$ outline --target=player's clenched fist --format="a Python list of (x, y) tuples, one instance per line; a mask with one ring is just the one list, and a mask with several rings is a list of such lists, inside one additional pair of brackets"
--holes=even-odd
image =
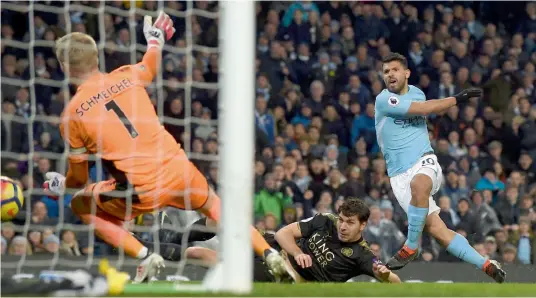
[(148, 47), (157, 47), (161, 49), (164, 46), (165, 42), (171, 38), (175, 32), (175, 29), (173, 25), (173, 21), (171, 19), (168, 15), (161, 11), (153, 25), (152, 16), (145, 16), (143, 30), (145, 37), (147, 41)]
[(381, 280), (384, 281), (388, 280), (391, 273), (391, 272), (385, 265), (381, 264), (374, 263), (373, 266), (373, 271), (376, 276), (377, 277)]
[(312, 260), (310, 256), (306, 254), (302, 253), (303, 254), (299, 254), (294, 257), (296, 262), (299, 266), (303, 268), (307, 268), (312, 266)]

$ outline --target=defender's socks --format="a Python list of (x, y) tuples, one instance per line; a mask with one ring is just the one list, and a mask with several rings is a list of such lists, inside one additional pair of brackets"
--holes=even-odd
[(428, 208), (417, 207), (410, 204), (408, 208), (408, 236), (405, 244), (409, 249), (415, 250), (418, 248), (419, 242), (426, 220), (428, 213)]
[(164, 243), (160, 242), (158, 245), (159, 250), (155, 250), (156, 246), (154, 242), (145, 241), (140, 239), (138, 240), (144, 245), (152, 252), (156, 252), (162, 256), (165, 260), (172, 261), (180, 261), (181, 257), (182, 249), (181, 245), (176, 244), (172, 243)]
[[(202, 231), (195, 228), (201, 227), (202, 229), (206, 229), (206, 224), (207, 218), (201, 218), (188, 227), (189, 231), (187, 233), (188, 237), (186, 243), (198, 241), (205, 241), (211, 239), (216, 236), (215, 232)], [(159, 232), (159, 241), (169, 243), (174, 243), (179, 245), (183, 245), (183, 239), (184, 233), (168, 229), (161, 229)]]
[(484, 271), (486, 263), (486, 259), (477, 252), (468, 242), (462, 235), (456, 233), (455, 237), (453, 239), (449, 244), (446, 250), (451, 254), (461, 259), (466, 262), (474, 265), (478, 268)]

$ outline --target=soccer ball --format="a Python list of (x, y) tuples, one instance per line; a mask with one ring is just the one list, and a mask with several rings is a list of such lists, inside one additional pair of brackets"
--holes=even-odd
[(0, 178), (1, 180), (0, 190), (1, 194), (1, 221), (9, 221), (13, 220), (21, 208), (24, 202), (23, 192), (19, 185), (11, 179), (2, 175)]

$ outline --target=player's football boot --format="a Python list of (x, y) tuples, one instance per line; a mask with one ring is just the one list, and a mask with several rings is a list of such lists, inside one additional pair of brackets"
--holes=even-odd
[(494, 260), (489, 260), (485, 266), (484, 271), (487, 275), (494, 279), (497, 283), (503, 283), (505, 279), (506, 274), (504, 270), (501, 268), (501, 264), (498, 262)]
[(160, 255), (155, 253), (152, 253), (146, 257), (140, 264), (137, 268), (136, 275), (134, 279), (133, 283), (137, 283), (150, 282), (157, 277), (160, 272), (161, 268), (165, 267), (164, 260)]
[(276, 282), (286, 282), (295, 280), (291, 277), (290, 270), (286, 267), (288, 266), (281, 254), (275, 250), (271, 249), (267, 254), (265, 258), (265, 262), (269, 270), (274, 277)]
[(391, 258), (390, 258), (386, 264), (386, 267), (391, 270), (397, 270), (401, 269), (407, 265), (409, 263), (415, 259), (416, 259), (419, 254), (418, 249), (414, 250), (411, 249), (405, 245)]

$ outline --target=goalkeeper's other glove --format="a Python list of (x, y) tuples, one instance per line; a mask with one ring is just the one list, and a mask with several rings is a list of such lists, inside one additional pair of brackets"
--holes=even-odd
[(149, 48), (156, 47), (162, 49), (166, 41), (172, 37), (175, 32), (175, 28), (173, 26), (173, 22), (168, 15), (161, 11), (153, 25), (151, 16), (144, 16), (144, 22), (143, 31)]
[(453, 96), (456, 98), (457, 103), (459, 103), (467, 101), (471, 98), (477, 97), (481, 97), (482, 95), (482, 90), (477, 88), (468, 88)]
[(56, 199), (60, 196), (64, 194), (65, 190), (65, 179), (66, 179), (63, 175), (56, 172), (47, 172), (45, 175), (46, 179), (47, 179), (44, 183), (44, 187), (45, 191), (49, 193), (49, 197)]

